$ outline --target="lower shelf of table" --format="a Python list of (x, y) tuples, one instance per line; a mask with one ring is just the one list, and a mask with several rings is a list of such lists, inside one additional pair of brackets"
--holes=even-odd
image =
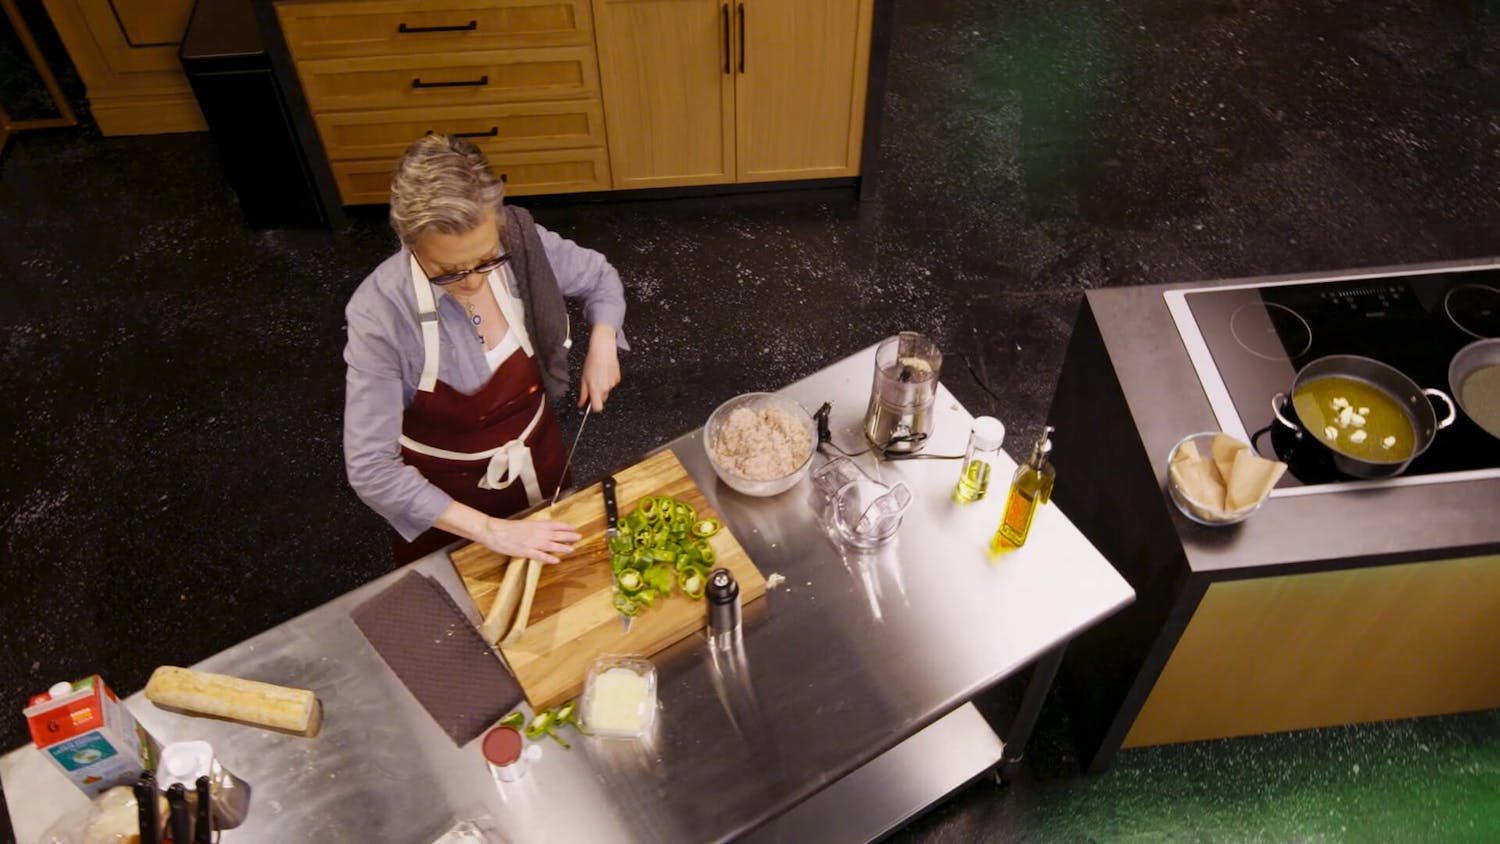
[(1003, 755), (1004, 745), (972, 703), (964, 705), (742, 840), (755, 843), (817, 841), (826, 844), (873, 841), (902, 826), (945, 797), (997, 766)]

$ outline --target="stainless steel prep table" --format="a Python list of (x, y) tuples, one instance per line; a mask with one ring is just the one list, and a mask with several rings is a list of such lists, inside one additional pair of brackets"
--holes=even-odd
[[(496, 788), (475, 743), (456, 748), (388, 669), (349, 619), (349, 611), (406, 572), (398, 570), (200, 663), (197, 668), (315, 690), (325, 706), (323, 731), (313, 740), (159, 710), (137, 692), (127, 703), (146, 728), (162, 741), (207, 739), (228, 768), (253, 785), (251, 816), (224, 841), (431, 841), (463, 819), (512, 841), (715, 840), (740, 836), (780, 816), (793, 830), (817, 828), (821, 800), (831, 812), (877, 782), (904, 787), (907, 802), (931, 802), (988, 765), (968, 763), (967, 776), (941, 784), (928, 773), (943, 745), (957, 749), (975, 740), (975, 723), (999, 747), (967, 701), (1039, 659), (1017, 723), (1006, 739), (1021, 749), (1063, 646), (1073, 635), (1133, 600), (1133, 591), (1054, 505), (1040, 508), (1027, 546), (992, 564), (984, 553), (1015, 464), (1003, 456), (987, 499), (960, 508), (949, 501), (959, 462), (928, 459), (878, 464), (883, 480), (905, 479), (915, 494), (896, 541), (878, 554), (842, 557), (815, 520), (811, 480), (772, 500), (745, 497), (717, 482), (696, 431), (668, 443), (765, 575), (786, 580), (747, 608), (738, 659), (712, 652), (700, 634), (656, 656), (662, 714), (649, 744), (577, 738), (570, 753), (544, 740), (543, 754), (524, 779)], [(84, 798), (29, 745), (0, 758), (0, 775), (19, 839), (28, 841)], [(833, 441), (851, 451), (864, 447), (860, 427), (873, 375), (873, 346), (782, 390), (811, 409), (831, 400)], [(972, 416), (941, 386), (927, 454), (959, 454), (965, 446)], [(409, 566), (438, 579), (472, 613), (472, 607), (446, 554), (440, 551)], [(916, 807), (888, 807), (886, 823), (900, 822)], [(839, 838), (858, 838), (881, 830), (844, 827)], [(759, 835), (777, 837), (774, 824)]]

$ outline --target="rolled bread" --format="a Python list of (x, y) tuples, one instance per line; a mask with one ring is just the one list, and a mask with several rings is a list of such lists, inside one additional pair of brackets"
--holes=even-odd
[(190, 714), (208, 715), (306, 736), (315, 735), (321, 721), (321, 706), (312, 691), (172, 666), (162, 666), (154, 671), (145, 689), (145, 696), (156, 705)]
[(526, 561), (520, 558), (512, 558), (507, 566), (495, 598), (481, 625), (481, 634), (487, 643), (498, 644), (507, 633), (512, 625), (520, 607), (524, 589), (524, 576), (526, 572)]

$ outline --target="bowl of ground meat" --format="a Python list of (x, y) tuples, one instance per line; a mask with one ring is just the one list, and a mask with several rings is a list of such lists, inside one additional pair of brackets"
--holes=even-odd
[(705, 450), (718, 477), (732, 488), (746, 495), (765, 497), (779, 494), (792, 488), (808, 474), (816, 444), (816, 430), (812, 418), (798, 402), (771, 393), (746, 393), (722, 403), (708, 419), (704, 431)]

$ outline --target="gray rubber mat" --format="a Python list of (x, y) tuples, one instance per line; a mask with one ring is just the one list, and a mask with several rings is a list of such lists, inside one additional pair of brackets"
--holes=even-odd
[(479, 736), (489, 726), (519, 705), (523, 696), (516, 681), (442, 586), (428, 577), (412, 571), (384, 591), (355, 608), (350, 615), (361, 632), (432, 717), (457, 744), (462, 745)]

